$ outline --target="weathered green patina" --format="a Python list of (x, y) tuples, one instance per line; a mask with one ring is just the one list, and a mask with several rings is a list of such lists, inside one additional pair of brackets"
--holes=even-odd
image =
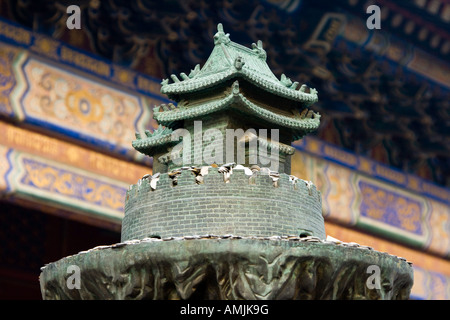
[[(410, 265), (397, 257), (354, 244), (320, 241), (313, 238), (284, 237), (248, 238), (233, 236), (209, 236), (156, 239), (151, 238), (114, 245), (95, 248), (48, 265), (40, 277), (43, 299), (138, 299), (195, 299), (270, 300), (275, 299), (357, 300), (382, 299), (403, 300), (409, 297), (413, 274)], [(79, 290), (67, 290), (66, 282), (70, 275), (66, 271), (70, 265), (78, 265), (82, 271)], [(367, 285), (368, 275), (367, 270), (372, 264), (380, 267), (379, 289), (370, 289)]]
[[(306, 107), (317, 100), (317, 91), (312, 89), (307, 93), (304, 85), (297, 90), (298, 85), (283, 75), (279, 81), (267, 65), (265, 52), (260, 41), (250, 49), (232, 42), (219, 23), (214, 40), (215, 46), (204, 67), (196, 66), (187, 77), (183, 72), (179, 77), (172, 75), (172, 84), (167, 79), (163, 81), (161, 91), (177, 102), (177, 107), (172, 103), (154, 107), (154, 119), (161, 125), (152, 133), (146, 132), (144, 138), (138, 133), (132, 144), (135, 149), (154, 158), (154, 170), (160, 174), (156, 180), (149, 176), (132, 186), (127, 194), (122, 230), (122, 241), (137, 239), (151, 235), (176, 236), (212, 233), (216, 234), (263, 235), (298, 235), (302, 232), (324, 239), (326, 235), (321, 210), (321, 196), (311, 182), (294, 183), (302, 180), (290, 176), (290, 158), (294, 151), (291, 142), (316, 129), (320, 123), (320, 116)], [(177, 161), (184, 157), (185, 145), (176, 152), (173, 135), (181, 126), (194, 138), (202, 137), (212, 129), (217, 130), (223, 138), (229, 130), (240, 129), (245, 130), (275, 128), (279, 131), (279, 141), (267, 137), (249, 136), (243, 148), (245, 153), (245, 165), (250, 174), (246, 175), (243, 170), (235, 170), (232, 164), (225, 168), (214, 168), (202, 159), (192, 155), (182, 169)], [(199, 151), (203, 155), (206, 149), (214, 146), (216, 150), (229, 150), (225, 141), (199, 139), (200, 146), (191, 140), (189, 151)], [(273, 160), (275, 156), (278, 162), (277, 172), (260, 170), (264, 161)], [(261, 149), (271, 150), (271, 154), (261, 158)], [(215, 164), (222, 166), (227, 161), (224, 157)], [(196, 132), (196, 121), (203, 126)], [(204, 180), (197, 179), (202, 169)], [(256, 149), (251, 149), (251, 140), (255, 143)], [(250, 171), (251, 165), (258, 166), (256, 170)], [(233, 155), (232, 161), (237, 161), (237, 155)], [(179, 224), (185, 218), (189, 221)], [(278, 181), (275, 185), (273, 179)]]
[[(266, 53), (260, 41), (250, 49), (232, 42), (220, 24), (214, 39), (215, 48), (202, 69), (198, 64), (189, 74), (172, 75), (172, 83), (167, 79), (163, 81), (161, 90), (177, 103), (158, 106), (154, 110), (154, 117), (160, 125), (154, 132), (137, 133), (132, 145), (137, 150), (154, 158), (152, 175), (147, 174), (127, 191), (121, 243), (97, 247), (46, 265), (39, 276), (43, 299), (408, 299), (413, 282), (413, 269), (405, 259), (376, 251), (369, 247), (327, 239), (321, 209), (321, 195), (313, 183), (290, 175), (290, 157), (295, 151), (289, 144), (319, 127), (321, 116), (306, 107), (317, 101), (317, 91), (292, 81), (283, 75), (279, 81), (266, 64)], [(274, 128), (280, 130), (279, 141), (270, 138), (249, 136), (244, 140), (246, 161), (242, 164), (226, 163), (206, 164), (204, 159), (188, 158), (190, 162), (181, 166), (176, 163), (186, 150), (182, 148), (175, 152), (178, 141), (172, 137), (178, 128), (184, 128), (189, 134), (202, 136), (213, 128), (222, 135), (229, 129)], [(251, 162), (252, 151), (250, 145), (255, 142), (258, 147), (276, 151), (280, 164), (278, 172)], [(80, 289), (67, 288), (68, 267), (74, 265), (81, 269)], [(211, 146), (226, 148), (222, 141), (202, 141), (201, 145), (191, 147), (203, 151)], [(369, 278), (372, 268), (379, 270), (374, 283)], [(195, 131), (200, 119), (200, 132)]]
[(160, 107), (154, 109), (154, 117), (160, 124), (169, 125), (175, 121), (197, 118), (209, 114), (223, 110), (227, 108), (235, 108), (251, 116), (264, 119), (276, 125), (279, 125), (290, 129), (303, 130), (307, 132), (313, 131), (317, 129), (320, 123), (320, 115), (312, 111), (307, 118), (307, 114), (300, 115), (296, 118), (294, 114), (290, 116), (279, 114), (254, 103), (245, 97), (239, 90), (239, 82), (235, 81), (232, 86), (232, 90), (229, 94), (222, 98), (217, 99), (204, 104), (192, 105), (188, 107), (185, 105), (179, 105), (179, 109), (166, 110)]
[[(280, 80), (273, 74), (266, 62), (266, 53), (260, 40), (250, 49), (231, 41), (228, 34), (224, 33), (222, 25), (218, 24), (218, 31), (214, 37), (215, 46), (209, 58), (202, 68), (198, 64), (188, 75), (181, 73), (179, 78), (175, 75), (171, 75), (172, 83), (167, 79), (163, 80), (161, 92), (166, 94), (178, 104), (163, 104), (154, 108), (153, 113), (154, 119), (160, 124), (173, 129), (182, 127), (187, 129), (189, 121), (203, 119), (208, 116), (214, 117), (221, 112), (226, 112), (229, 116), (226, 128), (241, 128), (245, 129), (276, 128), (280, 130), (281, 142), (288, 147), (291, 142), (300, 139), (305, 135), (316, 130), (320, 124), (320, 115), (307, 108), (318, 100), (317, 90), (309, 88), (305, 85), (299, 86), (298, 82), (293, 82), (283, 74)], [(171, 133), (166, 131), (166, 135), (156, 139), (151, 134), (144, 138), (137, 134), (137, 139), (132, 144), (135, 149), (144, 154), (158, 158), (162, 155), (158, 151), (165, 149), (169, 152), (174, 144), (170, 139)], [(289, 154), (280, 149), (282, 154), (289, 158)], [(201, 165), (206, 163), (195, 163)]]
[(252, 49), (245, 47), (230, 40), (229, 35), (224, 33), (222, 25), (218, 24), (218, 31), (214, 37), (214, 42), (215, 46), (208, 60), (202, 68), (198, 65), (193, 69), (189, 75), (181, 73), (181, 80), (175, 75), (170, 75), (174, 83), (169, 83), (169, 79), (163, 80), (162, 85), (161, 92), (168, 95), (172, 99), (179, 101), (179, 97), (183, 94), (196, 92), (211, 88), (230, 79), (239, 78), (243, 78), (255, 85), (263, 89), (280, 97), (299, 102), (304, 106), (308, 106), (318, 101), (317, 91), (312, 89), (309, 93), (305, 92), (305, 85), (298, 90), (298, 82), (293, 82), (283, 74), (280, 80), (273, 74), (266, 62), (266, 54), (261, 41), (252, 45)]

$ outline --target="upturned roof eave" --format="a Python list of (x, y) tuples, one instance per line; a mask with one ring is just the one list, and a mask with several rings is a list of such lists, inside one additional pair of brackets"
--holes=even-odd
[(294, 130), (303, 130), (309, 132), (317, 129), (320, 123), (320, 114), (313, 114), (313, 118), (307, 119), (297, 119), (293, 117), (284, 116), (268, 110), (263, 107), (256, 104), (248, 99), (239, 91), (238, 82), (234, 81), (232, 93), (218, 100), (192, 107), (154, 113), (154, 117), (157, 122), (161, 124), (166, 125), (172, 122), (176, 121), (192, 119), (209, 114), (220, 111), (227, 108), (232, 108), (236, 105), (243, 106), (242, 111), (261, 118), (271, 123)]
[(229, 70), (216, 74), (206, 76), (199, 78), (195, 78), (174, 83), (163, 85), (160, 92), (167, 95), (172, 99), (178, 96), (202, 91), (203, 90), (214, 87), (229, 80), (242, 78), (265, 91), (293, 101), (299, 102), (306, 107), (318, 101), (317, 93), (308, 93), (293, 89), (291, 89), (281, 84), (263, 77), (244, 69), (245, 70)]

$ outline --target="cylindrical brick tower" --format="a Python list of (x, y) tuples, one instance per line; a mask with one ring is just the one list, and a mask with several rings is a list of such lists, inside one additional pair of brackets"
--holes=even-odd
[(266, 54), (260, 41), (250, 49), (231, 41), (219, 24), (213, 52), (203, 68), (196, 67), (189, 75), (171, 76), (173, 84), (164, 79), (161, 91), (177, 102), (177, 105), (162, 105), (154, 108), (154, 118), (162, 126), (152, 133), (147, 131), (144, 138), (138, 133), (133, 145), (138, 151), (153, 157), (153, 175), (148, 175), (131, 187), (126, 196), (125, 215), (122, 226), (122, 241), (144, 238), (209, 234), (230, 234), (246, 236), (314, 236), (325, 239), (325, 232), (321, 209), (321, 196), (312, 183), (290, 176), (290, 158), (294, 150), (289, 144), (319, 127), (320, 116), (307, 108), (317, 100), (317, 91), (299, 85), (284, 76), (277, 80), (266, 63)]

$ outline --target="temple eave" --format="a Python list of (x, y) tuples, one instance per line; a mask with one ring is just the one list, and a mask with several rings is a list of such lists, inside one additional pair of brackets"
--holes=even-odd
[(313, 112), (303, 118), (297, 118), (293, 115), (292, 117), (286, 116), (270, 111), (246, 98), (241, 92), (233, 92), (227, 96), (209, 103), (191, 107), (181, 108), (166, 111), (158, 112), (155, 111), (154, 116), (155, 120), (160, 124), (165, 125), (172, 122), (192, 119), (228, 108), (232, 108), (251, 115), (256, 116), (276, 125), (286, 127), (290, 129), (310, 131), (316, 130), (320, 124), (320, 115)]
[(170, 99), (179, 100), (180, 96), (201, 91), (205, 89), (213, 87), (232, 79), (242, 79), (247, 81), (259, 88), (265, 91), (287, 99), (302, 103), (303, 106), (308, 106), (318, 101), (318, 97), (316, 92), (310, 93), (300, 91), (286, 86), (279, 82), (272, 79), (268, 79), (248, 70), (235, 71), (231, 70), (228, 70), (204, 77), (188, 79), (183, 81), (162, 85), (161, 92), (168, 95)]

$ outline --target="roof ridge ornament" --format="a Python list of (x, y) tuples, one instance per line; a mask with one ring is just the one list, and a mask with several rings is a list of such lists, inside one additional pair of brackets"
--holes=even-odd
[(218, 23), (217, 28), (217, 32), (214, 36), (214, 40), (215, 46), (204, 66), (202, 68), (199, 63), (188, 73), (172, 74), (161, 82), (161, 93), (168, 95), (169, 99), (173, 99), (177, 101), (183, 99), (183, 95), (214, 87), (236, 77), (245, 77), (245, 79), (265, 91), (287, 99), (299, 102), (306, 107), (318, 101), (318, 95), (316, 90), (309, 90), (306, 85), (301, 85), (297, 82), (292, 80), (283, 73), (280, 78), (274, 75), (267, 63), (267, 52), (263, 47), (263, 43), (260, 39), (249, 48), (231, 41), (228, 33), (225, 33), (222, 23)]
[[(294, 82), (283, 73), (281, 76), (280, 81), (281, 83), (290, 89), (295, 90), (296, 90), (299, 84), (298, 82)], [(304, 91), (305, 90), (301, 91), (304, 92)], [(303, 87), (304, 85), (301, 87)]]
[(193, 78), (194, 77), (199, 73), (200, 69), (200, 64), (197, 64), (194, 69), (191, 69), (191, 71), (189, 75), (189, 78)]
[(214, 36), (214, 43), (215, 45), (222, 44), (227, 44), (231, 42), (230, 38), (229, 37), (229, 33), (225, 34), (224, 31), (222, 23), (219, 23), (217, 26), (218, 31)]
[[(144, 132), (147, 138), (154, 139), (166, 136), (167, 135), (172, 133), (173, 131), (174, 130), (168, 127), (165, 127), (160, 124), (158, 127), (151, 132), (149, 130), (145, 130), (145, 132)], [(136, 132), (135, 135), (137, 140), (141, 140), (142, 138), (141, 134), (138, 132)]]
[(252, 48), (253, 52), (255, 52), (258, 56), (260, 58), (264, 60), (266, 60), (267, 56), (267, 54), (265, 50), (263, 48), (263, 44), (261, 40), (258, 40), (257, 43), (258, 44), (252, 43)]
[(287, 87), (290, 87), (293, 83), (291, 79), (287, 77), (286, 76), (284, 73), (281, 75), (280, 82)]
[(236, 57), (236, 58), (234, 62), (234, 66), (236, 69), (237, 70), (241, 70), (243, 67), (245, 63), (245, 62), (241, 56), (240, 56)]

